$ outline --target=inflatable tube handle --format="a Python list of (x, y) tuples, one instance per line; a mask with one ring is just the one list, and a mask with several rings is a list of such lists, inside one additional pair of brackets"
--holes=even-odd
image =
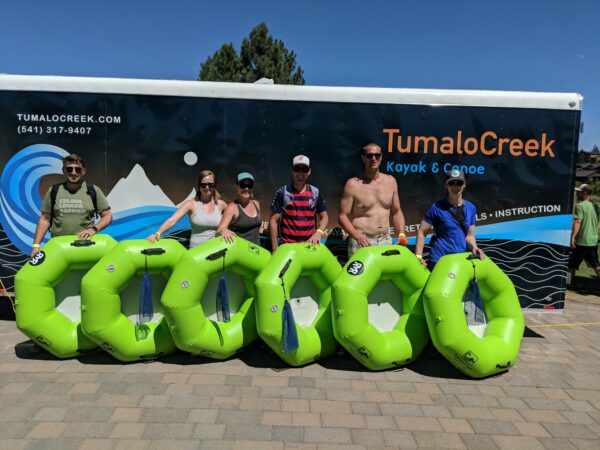
[(504, 365), (498, 364), (496, 366), (497, 369), (506, 369), (510, 368), (511, 363), (509, 362), (511, 361), (507, 362), (508, 363)]
[(158, 255), (163, 254), (167, 251), (162, 248), (149, 248), (141, 251), (141, 253), (148, 256), (151, 255)]
[(385, 256), (399, 255), (400, 253), (400, 251), (398, 250), (387, 250), (380, 255)]
[(473, 254), (470, 254), (467, 258), (467, 260), (472, 261), (470, 260), (480, 259), (478, 255), (471, 253)]
[(228, 249), (226, 248), (223, 249), (218, 251), (207, 256), (206, 257), (205, 259), (209, 261), (213, 261), (222, 257), (224, 257)]
[(287, 261), (281, 270), (279, 274), (279, 278), (283, 278), (283, 277), (289, 268), (290, 265), (292, 261), (293, 260), (289, 259)]
[(84, 247), (89, 246), (97, 244), (91, 240), (85, 239), (78, 239), (80, 240), (76, 240), (70, 244), (71, 246), (78, 247)]

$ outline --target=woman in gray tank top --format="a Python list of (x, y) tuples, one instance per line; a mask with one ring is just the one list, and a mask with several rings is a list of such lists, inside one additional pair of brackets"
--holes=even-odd
[(195, 198), (187, 200), (181, 205), (173, 215), (162, 224), (156, 232), (147, 237), (147, 241), (154, 242), (160, 239), (161, 235), (174, 226), (185, 214), (189, 215), (191, 227), (190, 248), (193, 248), (213, 238), (227, 204), (221, 199), (219, 194), (216, 190), (216, 178), (214, 173), (209, 170), (202, 170), (199, 175), (197, 191)]
[(252, 199), (253, 195), (254, 179), (253, 175), (247, 172), (238, 173), (236, 185), (238, 194), (237, 199), (228, 205), (224, 212), (216, 234), (221, 236), (229, 243), (233, 242), (233, 236), (238, 236), (243, 238), (258, 245), (260, 244), (260, 234), (262, 230), (262, 222), (259, 202)]

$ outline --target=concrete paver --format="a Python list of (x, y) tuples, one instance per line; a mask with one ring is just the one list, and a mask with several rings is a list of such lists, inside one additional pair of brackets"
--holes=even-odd
[(260, 344), (227, 361), (211, 361), (179, 353), (156, 361), (124, 365), (101, 353), (63, 362), (45, 353), (31, 354), (27, 351), (28, 342), (12, 322), (0, 322), (0, 449), (170, 449), (287, 449), (302, 450), (415, 448), (502, 449), (599, 449), (600, 441), (600, 305), (570, 301), (564, 314), (525, 314), (527, 329), (516, 366), (508, 373), (482, 380), (469, 380), (435, 352), (422, 355), (415, 363), (398, 371), (368, 372), (344, 353), (302, 368), (288, 368), (271, 352)]

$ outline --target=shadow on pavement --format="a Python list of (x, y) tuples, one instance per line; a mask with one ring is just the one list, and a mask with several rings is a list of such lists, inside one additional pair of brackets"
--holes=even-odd
[(581, 295), (600, 295), (600, 278), (595, 278), (575, 276), (573, 287), (571, 290)]
[[(177, 351), (172, 354), (162, 356), (155, 358), (129, 362), (123, 362), (113, 357), (108, 353), (97, 348), (75, 358), (83, 364), (104, 365), (119, 365), (138, 364), (157, 360), (166, 364), (187, 365), (209, 364), (222, 362), (223, 360), (212, 359), (201, 356), (195, 356), (185, 352)], [(15, 345), (15, 355), (20, 359), (44, 361), (61, 361), (62, 359), (56, 357), (36, 344), (31, 340), (27, 340)], [(225, 361), (238, 357), (235, 355)]]
[(539, 334), (533, 330), (527, 327), (525, 327), (523, 337), (532, 338), (544, 338), (544, 336)]
[(366, 368), (340, 346), (336, 352), (328, 357), (316, 362), (324, 368), (328, 369), (361, 372), (370, 372), (370, 370)]
[(407, 369), (411, 370), (421, 375), (436, 378), (441, 378), (465, 380), (470, 380), (471, 378), (466, 376), (455, 367), (441, 354), (436, 349), (431, 342), (425, 347), (425, 348), (420, 356), (411, 364), (407, 366)]
[(168, 355), (162, 355), (155, 358), (140, 359), (140, 360), (128, 362), (121, 361), (113, 357), (108, 353), (103, 351), (99, 351), (89, 354), (83, 355), (77, 358), (82, 364), (111, 365), (118, 365), (141, 364), (148, 362), (158, 361), (165, 364), (184, 365), (194, 365), (215, 364), (235, 358), (235, 356), (225, 360), (212, 359), (202, 356), (197, 356), (177, 350), (173, 353)]
[(259, 340), (240, 351), (236, 356), (249, 367), (260, 368), (269, 368), (275, 371), (284, 371), (293, 367), (289, 365), (276, 355), (274, 351), (265, 343)]
[(19, 343), (15, 345), (15, 355), (20, 359), (32, 360), (47, 361), (59, 361), (61, 360), (40, 347), (31, 340), (27, 340)]
[[(183, 365), (217, 364), (237, 358), (249, 367), (271, 369), (276, 372), (283, 371), (293, 368), (276, 355), (264, 342), (257, 341), (226, 360), (211, 359), (203, 356), (196, 356), (180, 351), (156, 358), (130, 362), (125, 362), (117, 360), (108, 353), (98, 349), (75, 358), (83, 364), (120, 366), (155, 361), (159, 361), (166, 364)], [(470, 379), (456, 368), (430, 343), (412, 364), (387, 370), (391, 371), (408, 370), (429, 377), (465, 380)], [(314, 362), (326, 369), (359, 372), (371, 372), (366, 368), (340, 347), (333, 355)], [(46, 361), (60, 361), (60, 359), (38, 346), (31, 339), (20, 343), (15, 346), (15, 354), (19, 359)], [(543, 338), (543, 336), (526, 327), (523, 337)]]

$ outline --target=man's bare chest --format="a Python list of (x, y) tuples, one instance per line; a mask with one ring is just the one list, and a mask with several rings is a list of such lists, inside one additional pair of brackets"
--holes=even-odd
[(359, 207), (366, 208), (377, 206), (381, 206), (386, 208), (390, 208), (392, 203), (393, 193), (391, 189), (388, 189), (386, 185), (382, 184), (377, 185), (361, 184), (355, 192), (355, 205)]

